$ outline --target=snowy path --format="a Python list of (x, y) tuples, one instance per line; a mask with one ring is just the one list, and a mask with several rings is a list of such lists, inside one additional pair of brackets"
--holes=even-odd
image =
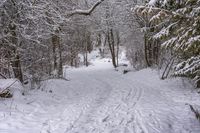
[[(109, 71), (103, 71), (95, 73), (89, 75), (91, 83), (93, 84), (97, 84), (98, 82), (100, 86), (101, 86), (97, 95), (92, 104), (92, 108), (88, 109), (90, 110), (84, 114), (83, 115), (79, 120), (73, 127), (70, 131), (71, 132), (80, 132), (80, 128), (82, 132), (86, 132), (84, 133), (91, 132), (123, 132), (128, 129), (128, 124), (132, 118), (128, 118), (133, 116), (131, 116), (131, 114), (142, 95), (142, 88), (135, 87), (134, 83), (130, 82), (129, 81), (128, 83), (126, 79), (119, 77), (121, 76), (116, 73), (115, 72), (116, 75), (111, 74)], [(136, 132), (136, 130), (134, 129), (130, 129), (131, 132)], [(142, 126), (138, 124), (142, 131), (144, 130)], [(86, 73), (82, 75), (87, 75)], [(93, 74), (95, 77), (92, 76)], [(95, 79), (96, 81), (93, 80)]]
[(124, 75), (112, 69), (111, 64), (107, 62), (102, 61), (97, 63), (95, 67), (76, 69), (70, 69), (66, 71), (66, 77), (70, 78), (69, 82), (62, 80), (50, 80), (44, 84), (44, 91), (38, 91), (32, 92), (27, 96), (12, 100), (5, 100), (0, 101), (0, 133), (82, 133), (200, 133), (200, 127), (198, 122), (186, 103), (200, 106), (200, 99), (198, 94), (188, 86), (184, 88), (179, 80), (160, 81), (155, 72), (148, 70), (138, 72), (134, 72)]

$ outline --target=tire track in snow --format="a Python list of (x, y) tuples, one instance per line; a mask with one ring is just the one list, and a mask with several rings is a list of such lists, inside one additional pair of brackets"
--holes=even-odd
[[(95, 88), (96, 93), (95, 97), (91, 97), (81, 100), (86, 100), (86, 104), (82, 106), (88, 106), (81, 112), (78, 117), (71, 122), (71, 126), (67, 127), (66, 132), (68, 133), (72, 133), (80, 131), (85, 132), (102, 132), (106, 129), (116, 129), (116, 131), (125, 130), (129, 130), (131, 128), (129, 123), (136, 121), (136, 127), (139, 128), (145, 133), (145, 129), (141, 123), (134, 117), (135, 107), (140, 99), (141, 98), (143, 89), (136, 86), (135, 82), (132, 82), (119, 75), (113, 75), (114, 73), (110, 74), (106, 72), (95, 72), (91, 74), (83, 73), (79, 73), (83, 75), (84, 80), (79, 82), (83, 82), (89, 80), (93, 84), (85, 84), (86, 89), (89, 88)], [(120, 117), (119, 122), (116, 122), (116, 117)], [(123, 128), (118, 130), (118, 126)], [(63, 120), (58, 122), (62, 124)], [(128, 119), (126, 119), (130, 116), (132, 116)], [(93, 93), (95, 92), (90, 92)]]
[[(73, 103), (69, 104), (68, 102), (67, 106), (66, 105), (63, 105), (62, 109), (63, 110), (58, 110), (56, 114), (52, 114), (52, 117), (50, 118), (46, 118), (46, 120), (42, 123), (45, 123), (42, 128), (41, 132), (51, 132), (55, 133), (60, 132), (64, 129), (61, 129), (65, 127), (68, 129), (73, 128), (76, 123), (80, 120), (82, 116), (84, 116), (86, 112), (90, 107), (93, 104), (91, 104), (94, 99), (94, 97), (89, 94), (84, 97), (80, 97), (78, 102), (79, 103)], [(87, 86), (87, 82), (85, 81), (89, 78), (85, 78), (82, 80), (79, 81), (82, 82), (84, 86)], [(92, 95), (96, 89), (89, 88), (89, 89)], [(98, 88), (98, 84), (93, 84), (92, 87), (97, 88)], [(81, 102), (80, 104), (79, 102), (80, 100)], [(64, 109), (63, 107), (65, 106), (66, 106)], [(76, 87), (76, 86), (77, 85), (73, 86)], [(71, 116), (68, 115), (71, 114)], [(64, 99), (67, 100), (69, 99)], [(79, 109), (81, 110), (76, 110)], [(71, 117), (72, 116), (74, 117)]]
[[(128, 82), (127, 86), (131, 87), (133, 85), (135, 86), (133, 87), (132, 87), (127, 96), (126, 98), (126, 100), (129, 101), (129, 104), (128, 106), (130, 111), (127, 113), (132, 114), (132, 116), (130, 120), (130, 121), (127, 122), (127, 124), (131, 124), (129, 123), (134, 122), (133, 131), (135, 133), (148, 133), (148, 132), (147, 128), (146, 128), (144, 123), (143, 123), (141, 115), (139, 115), (140, 113), (135, 107), (139, 101), (142, 96), (144, 88), (138, 86), (139, 85), (134, 81), (131, 82), (127, 79), (126, 79)], [(130, 105), (130, 103), (131, 103), (133, 104)], [(131, 98), (127, 98), (127, 97), (129, 97)], [(136, 129), (141, 129), (139, 130)], [(138, 85), (136, 86), (134, 85)], [(136, 91), (133, 91), (134, 90)], [(133, 93), (130, 93), (131, 92)]]
[[(172, 129), (174, 128), (170, 124), (174, 122), (170, 120), (170, 119), (174, 118), (173, 119), (176, 117), (172, 114), (169, 114), (171, 115), (167, 118), (168, 120), (169, 118), (169, 122), (166, 121), (165, 125), (167, 126), (163, 127), (162, 128), (163, 124), (159, 122), (161, 122), (160, 118), (163, 118), (161, 117), (166, 115), (162, 114), (166, 111), (162, 110), (151, 110), (151, 120), (148, 120), (148, 123), (144, 124), (143, 116), (141, 115), (142, 113), (138, 108), (136, 114), (140, 114), (137, 117), (141, 119), (139, 120), (144, 129), (144, 131), (148, 131), (146, 127), (143, 125), (145, 125), (153, 129), (155, 131), (153, 132), (161, 133), (162, 130), (169, 132), (176, 132)], [(171, 102), (172, 103), (166, 107), (164, 108), (166, 109), (171, 108), (173, 101), (167, 98), (164, 95), (160, 94), (160, 93), (159, 89), (155, 88), (152, 87), (154, 86), (150, 86), (151, 83), (142, 82), (137, 80), (134, 81), (137, 83), (137, 87), (142, 88), (144, 92), (145, 89), (145, 93), (148, 94), (154, 94), (154, 96), (159, 97), (161, 97), (157, 99), (160, 99), (161, 105), (165, 104), (166, 100), (170, 100)], [(150, 93), (153, 91), (154, 91), (154, 93)], [(157, 116), (160, 115), (159, 117)], [(159, 85), (158, 87), (160, 87)], [(151, 102), (153, 102), (152, 100)], [(151, 104), (150, 102), (149, 104)], [(165, 103), (162, 103), (163, 102)]]
[[(110, 78), (108, 80), (108, 76), (106, 79), (104, 79), (107, 83), (108, 81), (111, 82), (108, 84), (114, 84), (118, 86), (119, 90), (120, 92), (117, 93), (122, 93), (121, 91), (125, 89), (127, 90), (127, 95), (126, 95), (122, 97), (122, 101), (126, 104), (126, 109), (123, 109), (119, 110), (119, 108), (121, 105), (122, 107), (121, 103), (117, 106), (115, 110), (112, 111), (112, 113), (116, 113), (120, 111), (121, 111), (129, 115), (129, 114), (133, 114), (132, 110), (134, 110), (134, 108), (138, 102), (140, 98), (142, 95), (142, 90), (144, 89), (136, 87), (135, 87), (133, 83), (129, 81), (124, 79), (123, 77), (117, 77), (119, 78), (110, 77), (112, 78), (114, 79), (110, 81)], [(126, 118), (122, 118), (121, 122), (119, 123), (122, 124)], [(121, 82), (122, 83), (125, 82), (126, 84), (126, 86), (122, 86)], [(103, 119), (107, 120), (109, 115), (108, 115)], [(116, 110), (117, 108), (118, 110)], [(124, 117), (126, 117), (125, 115)], [(140, 126), (139, 124), (138, 126)], [(116, 82), (117, 81), (119, 82)]]
[[(141, 97), (143, 92), (143, 88), (135, 86), (136, 85), (135, 82), (131, 82), (128, 80), (122, 77), (118, 77), (120, 78), (115, 78), (114, 82), (112, 83), (119, 85), (117, 86), (123, 87), (119, 90), (125, 89), (126, 88), (128, 93), (126, 93), (128, 94), (124, 96), (126, 97), (122, 97), (122, 100), (126, 105), (127, 110), (126, 108), (124, 111), (125, 112), (129, 115), (129, 114), (134, 115), (136, 115), (136, 113), (134, 113), (136, 104), (138, 103)], [(132, 122), (135, 121), (136, 121), (137, 126), (136, 124), (136, 126), (140, 128), (143, 133), (148, 133), (148, 132), (141, 120), (142, 119), (138, 119), (138, 120), (133, 118), (132, 116), (130, 119), (131, 120), (127, 120), (127, 124)], [(123, 83), (124, 81), (126, 84), (126, 86), (123, 86), (119, 83)], [(123, 118), (121, 122), (119, 123), (122, 124), (125, 120), (125, 118)], [(135, 133), (138, 133), (136, 132), (138, 131), (134, 130)], [(125, 130), (127, 130), (127, 127), (125, 127)], [(117, 108), (121, 105), (119, 104)], [(108, 79), (107, 81), (109, 81)], [(127, 116), (123, 116), (125, 117)], [(119, 81), (120, 80), (122, 81)], [(116, 82), (117, 81), (119, 82)], [(117, 113), (117, 110), (116, 111)], [(139, 120), (141, 121), (138, 121)]]
[[(133, 132), (136, 133), (140, 133), (140, 132), (144, 133), (148, 133), (148, 130), (145, 123), (144, 122), (142, 114), (141, 116), (142, 112), (141, 113), (140, 109), (136, 109), (134, 113), (135, 115), (135, 119), (134, 123), (139, 127), (135, 127), (134, 125)], [(136, 80), (134, 80), (134, 81), (130, 79), (129, 82), (131, 81), (134, 82), (135, 85), (137, 85), (137, 89), (140, 90), (139, 93), (138, 98), (137, 96), (137, 101), (140, 101), (138, 100), (142, 97), (142, 93), (143, 94), (145, 90), (153, 89), (152, 87), (144, 85), (143, 83), (139, 82)], [(154, 118), (154, 119), (159, 126), (159, 120), (158, 120)], [(159, 131), (159, 130), (155, 128), (153, 126), (151, 127), (155, 129), (153, 130)], [(134, 105), (135, 107), (137, 103), (134, 103)]]
[[(123, 130), (130, 130), (130, 123), (135, 121), (136, 127), (141, 129), (140, 131), (146, 133), (144, 128), (140, 121), (139, 123), (137, 118), (133, 117), (135, 112), (135, 107), (140, 99), (143, 93), (143, 89), (139, 87), (133, 82), (130, 81), (119, 75), (112, 75), (116, 73), (99, 72), (95, 72), (91, 74), (83, 73), (79, 73), (84, 75), (84, 80), (80, 81), (81, 82), (88, 80), (93, 84), (85, 84), (86, 89), (90, 88), (94, 88), (95, 93), (95, 97), (83, 98), (82, 100), (87, 102), (83, 105), (82, 109), (83, 109), (77, 118), (70, 122), (70, 126), (66, 127), (66, 133), (72, 133), (80, 131), (85, 132), (100, 132), (106, 129), (114, 129), (121, 125)], [(119, 114), (120, 118), (119, 122), (115, 122)], [(62, 124), (63, 120), (62, 120), (56, 125)], [(60, 115), (61, 117), (65, 115)], [(130, 115), (131, 117), (127, 119)], [(121, 129), (117, 129), (118, 131)]]
[[(88, 75), (85, 75), (86, 77), (92, 81), (93, 85), (94, 85), (94, 82), (95, 83), (97, 93), (95, 96), (97, 96), (93, 99), (93, 103), (92, 101), (89, 106), (91, 107), (87, 109), (89, 110), (87, 111), (83, 114), (77, 119), (73, 122), (73, 124), (72, 128), (66, 130), (67, 133), (70, 132), (75, 132), (73, 131), (77, 129), (80, 130), (77, 128), (82, 128), (82, 132), (84, 128), (87, 128), (87, 125), (85, 124), (89, 124), (93, 125), (91, 124), (96, 121), (93, 120), (95, 116), (93, 115), (98, 109), (99, 108), (100, 108), (109, 96), (110, 93), (112, 89), (112, 87), (106, 82), (102, 81), (99, 79), (95, 77), (91, 76), (91, 74)], [(102, 83), (104, 87), (99, 88), (99, 85), (102, 85)], [(96, 130), (94, 129), (89, 129), (91, 130)], [(111, 88), (111, 89), (107, 89), (110, 88)], [(84, 129), (87, 130), (88, 130), (88, 129)], [(95, 86), (91, 86), (93, 87)]]

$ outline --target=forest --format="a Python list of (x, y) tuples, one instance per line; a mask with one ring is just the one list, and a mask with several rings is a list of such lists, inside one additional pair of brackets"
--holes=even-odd
[[(0, 0), (0, 118), (0, 132), (11, 133), (17, 132), (32, 133), (98, 133), (102, 132), (109, 133), (158, 133), (169, 132), (200, 133), (200, 109), (200, 0)], [(32, 131), (28, 128), (32, 126), (37, 127)], [(57, 114), (56, 108), (59, 110)]]

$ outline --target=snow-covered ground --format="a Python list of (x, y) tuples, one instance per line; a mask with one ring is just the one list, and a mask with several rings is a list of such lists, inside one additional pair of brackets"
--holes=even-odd
[(76, 69), (72, 68), (66, 69), (65, 76), (71, 81), (61, 80), (48, 80), (42, 85), (43, 90), (34, 90), (29, 92), (24, 96), (16, 96), (11, 99), (0, 99), (0, 133), (200, 133), (200, 124), (191, 111), (188, 104), (194, 105), (196, 107), (200, 107), (200, 95), (187, 82), (180, 79), (170, 79), (163, 81), (158, 78), (157, 72), (150, 69), (146, 69), (141, 71), (124, 74), (113, 69), (111, 64), (110, 59), (94, 59), (92, 61), (93, 65)]

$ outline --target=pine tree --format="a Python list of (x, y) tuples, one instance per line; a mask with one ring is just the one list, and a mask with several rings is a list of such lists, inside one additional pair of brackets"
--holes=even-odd
[(157, 4), (149, 6), (140, 6), (135, 8), (136, 14), (143, 18), (148, 18), (149, 23), (151, 23), (152, 27), (146, 27), (147, 31), (153, 29), (154, 33), (150, 38), (153, 40), (160, 40), (162, 48), (166, 50), (173, 50), (174, 54), (175, 52), (178, 63), (174, 67), (174, 76), (182, 76), (189, 77), (195, 80), (198, 87), (200, 87), (200, 0), (185, 0), (173, 1), (169, 0), (158, 6), (161, 6), (156, 8)]

